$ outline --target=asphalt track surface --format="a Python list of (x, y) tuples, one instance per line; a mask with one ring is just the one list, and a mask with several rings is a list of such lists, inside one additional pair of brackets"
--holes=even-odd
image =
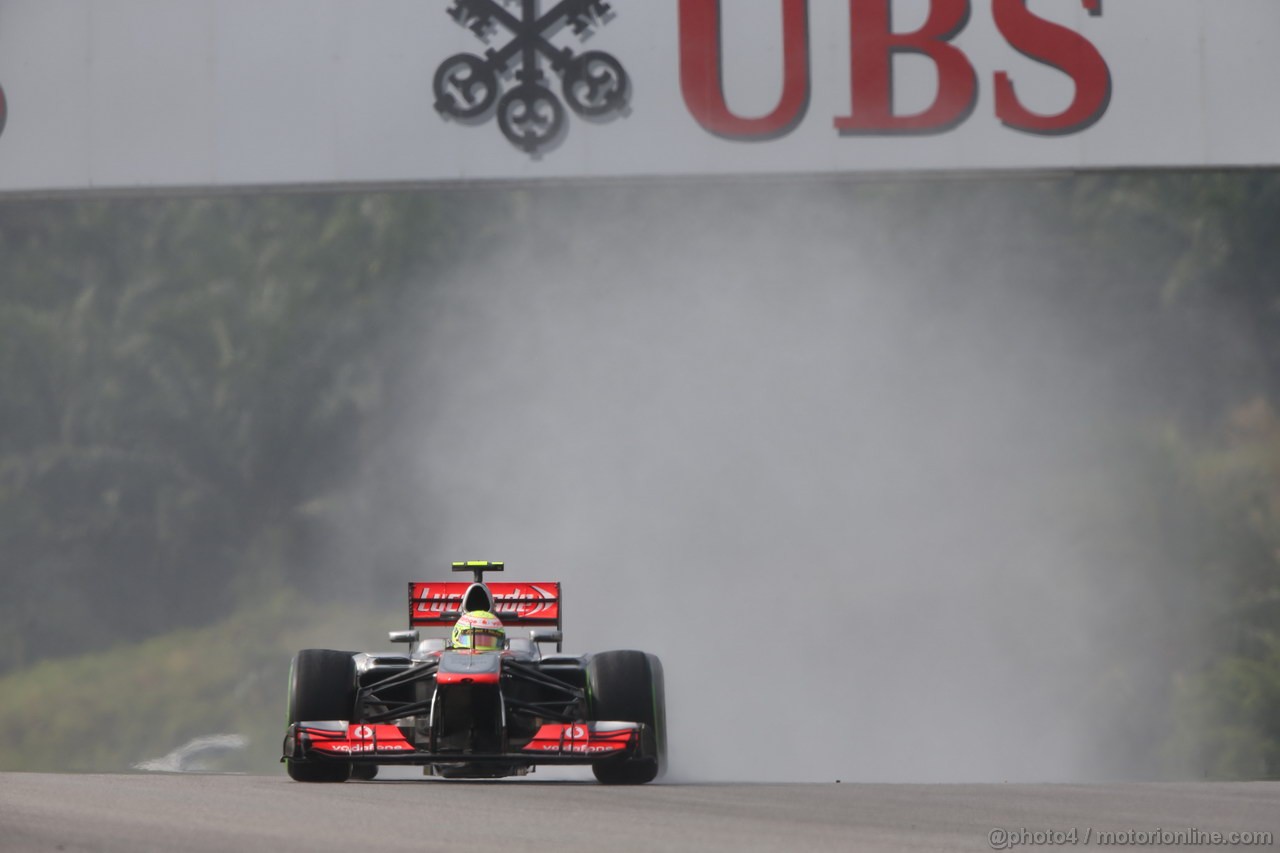
[[(172, 775), (73, 775), (0, 773), (0, 851), (424, 851), (662, 851), (991, 850), (991, 830), (1078, 832), (1078, 844), (1016, 845), (1012, 850), (1094, 848), (1083, 843), (1086, 831), (1148, 832), (1156, 830), (1270, 831), (1280, 840), (1280, 782), (1092, 785), (890, 785), (858, 784), (786, 785), (721, 785), (663, 784), (632, 788), (603, 787), (592, 783), (394, 781), (305, 786), (280, 777)], [(1192, 845), (1146, 844), (1139, 849), (1192, 849)], [(1198, 847), (1194, 849), (1276, 849), (1275, 841), (1267, 847)]]

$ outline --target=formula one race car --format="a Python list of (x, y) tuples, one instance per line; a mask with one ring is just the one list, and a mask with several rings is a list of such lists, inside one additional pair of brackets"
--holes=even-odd
[[(559, 583), (484, 583), (483, 572), (503, 571), (502, 562), (453, 563), (454, 571), (472, 571), (474, 582), (409, 583), (410, 630), (391, 632), (390, 640), (412, 644), (410, 655), (307, 649), (294, 657), (289, 678), (288, 728), (282, 758), (292, 779), (304, 782), (334, 782), (374, 778), (379, 765), (423, 765), (425, 774), (449, 778), (491, 778), (525, 775), (541, 764), (590, 765), (597, 779), (605, 784), (642, 784), (662, 775), (666, 762), (663, 668), (656, 656), (638, 651), (612, 651), (580, 656), (562, 654), (562, 601)], [(531, 626), (529, 638), (507, 636), (491, 648), (450, 648), (444, 639), (420, 639), (417, 628), (450, 627), (475, 610), (497, 615), (504, 628)], [(542, 654), (541, 645), (555, 643), (555, 654)]]

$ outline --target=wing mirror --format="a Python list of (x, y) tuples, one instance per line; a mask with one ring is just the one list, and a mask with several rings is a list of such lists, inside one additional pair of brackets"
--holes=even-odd
[(533, 642), (538, 644), (549, 643), (555, 643), (557, 652), (562, 651), (563, 633), (559, 629), (541, 628), (536, 628), (531, 630), (530, 634)]
[(390, 631), (388, 636), (391, 643), (416, 643), (419, 639), (419, 631), (416, 629), (402, 630)]

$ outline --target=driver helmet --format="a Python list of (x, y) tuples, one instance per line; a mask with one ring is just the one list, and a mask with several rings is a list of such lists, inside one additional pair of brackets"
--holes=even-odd
[(468, 612), (459, 617), (452, 630), (451, 641), (452, 647), (456, 649), (470, 649), (474, 651), (490, 651), (503, 649), (505, 645), (505, 631), (500, 620), (493, 614), (487, 611), (478, 610)]

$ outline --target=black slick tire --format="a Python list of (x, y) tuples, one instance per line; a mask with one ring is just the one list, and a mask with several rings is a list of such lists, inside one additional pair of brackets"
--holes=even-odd
[[(292, 662), (289, 681), (288, 723), (327, 720), (349, 720), (355, 706), (355, 670), (353, 653), (323, 649), (308, 649), (299, 652)], [(351, 762), (320, 760), (307, 761), (286, 759), (287, 773), (293, 780), (301, 782), (345, 782), (352, 776)]]
[(665, 696), (662, 665), (656, 656), (639, 651), (626, 650), (598, 653), (587, 664), (588, 712), (590, 720), (638, 722), (645, 725), (639, 750), (627, 757), (606, 759), (592, 764), (593, 774), (603, 784), (644, 784), (659, 778), (666, 770)]

